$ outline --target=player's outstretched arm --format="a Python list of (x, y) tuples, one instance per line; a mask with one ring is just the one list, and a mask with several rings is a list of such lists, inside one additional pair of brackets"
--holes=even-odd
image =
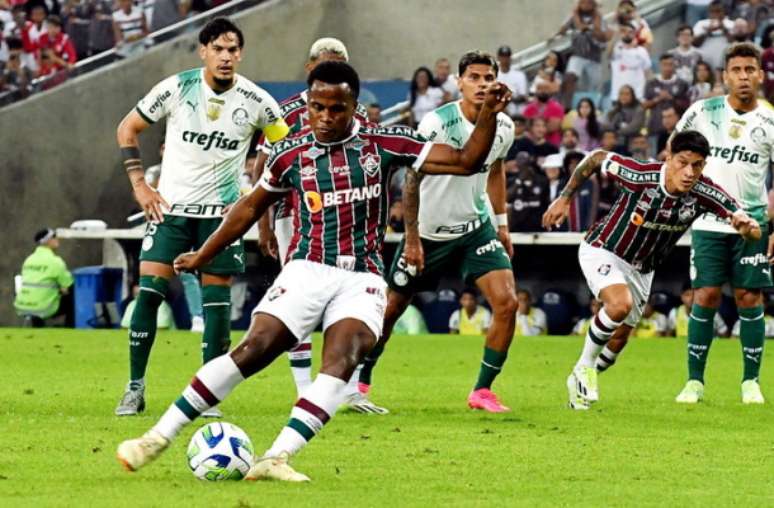
[(552, 203), (544, 214), (542, 220), (543, 227), (548, 230), (555, 226), (560, 226), (564, 221), (568, 215), (571, 202), (576, 193), (584, 183), (594, 172), (598, 171), (608, 155), (606, 151), (598, 149), (588, 154), (578, 165), (567, 183), (557, 199)]
[(495, 136), (497, 122), (496, 117), (498, 113), (503, 111), (511, 100), (511, 94), (507, 86), (501, 83), (495, 83), (487, 91), (485, 101), (480, 112), (473, 131), (470, 137), (462, 149), (456, 149), (446, 144), (434, 144), (420, 169), (423, 174), (439, 174), (470, 175), (476, 173), (485, 161)]
[(124, 168), (130, 180), (135, 198), (145, 214), (147, 220), (163, 222), (163, 207), (169, 209), (169, 205), (160, 194), (147, 184), (145, 180), (145, 173), (140, 155), (138, 137), (150, 124), (134, 109), (126, 115), (117, 128), (117, 141), (121, 151)]
[(418, 218), (420, 202), (420, 186), (422, 175), (412, 170), (407, 170), (402, 194), (403, 200), (405, 235), (405, 241), (403, 257), (407, 265), (407, 269), (412, 276), (422, 271), (424, 266), (424, 258), (422, 245), (419, 234), (418, 225)]
[[(278, 252), (277, 240), (274, 232), (271, 227), (271, 206), (265, 213), (258, 219), (258, 231), (259, 235), (258, 244), (260, 250), (263, 255), (272, 257), (278, 259)], [(252, 170), (251, 180), (253, 185), (257, 183), (263, 174), (268, 156), (263, 150), (259, 150), (255, 164)]]
[(279, 198), (282, 194), (269, 191), (257, 185), (251, 193), (240, 198), (231, 208), (220, 225), (205, 242), (199, 250), (179, 256), (174, 262), (175, 272), (188, 271), (194, 271), (207, 263), (225, 248), (233, 243), (243, 236), (261, 215), (266, 212), (269, 206)]

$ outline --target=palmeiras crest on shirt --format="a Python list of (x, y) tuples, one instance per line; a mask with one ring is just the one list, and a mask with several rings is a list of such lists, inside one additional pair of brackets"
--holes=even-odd
[(234, 124), (241, 127), (247, 124), (249, 116), (247, 111), (243, 108), (238, 108), (233, 111), (232, 116), (232, 120)]

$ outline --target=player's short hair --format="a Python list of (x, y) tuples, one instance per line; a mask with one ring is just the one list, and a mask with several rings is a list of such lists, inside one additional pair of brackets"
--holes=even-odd
[(680, 25), (676, 31), (676, 35), (678, 35), (682, 32), (686, 30), (689, 30), (692, 36), (694, 34), (693, 29), (691, 26), (687, 24), (682, 24), (684, 25)]
[(336, 85), (346, 83), (349, 87), (352, 93), (353, 99), (357, 100), (360, 90), (360, 82), (359, 77), (355, 69), (346, 62), (336, 61), (327, 61), (319, 64), (311, 71), (307, 79), (307, 84), (310, 89), (315, 81), (320, 81), (324, 83)]
[(499, 66), (495, 58), (489, 53), (478, 50), (466, 52), (461, 58), (458, 65), (458, 75), (461, 77), (469, 66), (475, 64), (481, 64), (490, 66), (494, 70), (495, 74), (499, 74)]
[(759, 47), (753, 43), (749, 42), (736, 42), (727, 47), (724, 56), (724, 67), (726, 69), (731, 59), (737, 57), (751, 57), (756, 59), (759, 68), (761, 64), (761, 52)]
[(526, 295), (529, 300), (531, 301), (532, 297), (532, 295), (530, 291), (527, 289), (522, 287), (517, 290), (517, 295), (522, 294)]
[(670, 60), (674, 58), (673, 54), (668, 52), (664, 52), (666, 53), (661, 54), (659, 58), (659, 61)]
[(238, 45), (240, 49), (244, 47), (244, 37), (242, 32), (233, 22), (226, 18), (222, 17), (218, 17), (211, 20), (205, 25), (199, 33), (199, 43), (204, 46), (205, 46), (219, 38), (222, 35), (228, 33), (235, 33), (238, 40)]
[(48, 24), (52, 24), (60, 27), (60, 29), (63, 25), (62, 21), (60, 17), (56, 15), (49, 15), (46, 20)]
[(313, 43), (309, 51), (309, 61), (316, 61), (322, 54), (327, 53), (334, 54), (344, 59), (344, 61), (348, 61), (349, 57), (347, 49), (343, 42), (338, 39), (330, 37), (325, 37), (317, 40)]
[(677, 133), (671, 141), (670, 146), (672, 155), (684, 151), (690, 151), (698, 154), (705, 158), (709, 156), (710, 152), (710, 146), (708, 140), (700, 132), (692, 130), (688, 130)]

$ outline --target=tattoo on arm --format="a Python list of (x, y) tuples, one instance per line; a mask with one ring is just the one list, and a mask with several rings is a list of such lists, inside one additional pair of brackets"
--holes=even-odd
[(589, 177), (600, 168), (609, 153), (602, 150), (595, 150), (584, 158), (578, 165), (560, 195), (565, 198), (572, 198), (578, 190)]
[(422, 175), (416, 171), (408, 169), (406, 174), (403, 191), (404, 224), (407, 237), (412, 234), (416, 239), (418, 236), (418, 215), (420, 203), (420, 198), (419, 194)]

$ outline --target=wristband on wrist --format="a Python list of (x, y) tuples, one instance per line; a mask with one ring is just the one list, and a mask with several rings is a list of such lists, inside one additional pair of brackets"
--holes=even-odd
[(129, 146), (127, 147), (121, 147), (121, 152), (124, 168), (126, 172), (138, 171), (144, 171), (138, 146)]
[(503, 213), (504, 214), (497, 214), (495, 217), (496, 223), (498, 227), (507, 227), (508, 225), (508, 221), (507, 214)]

